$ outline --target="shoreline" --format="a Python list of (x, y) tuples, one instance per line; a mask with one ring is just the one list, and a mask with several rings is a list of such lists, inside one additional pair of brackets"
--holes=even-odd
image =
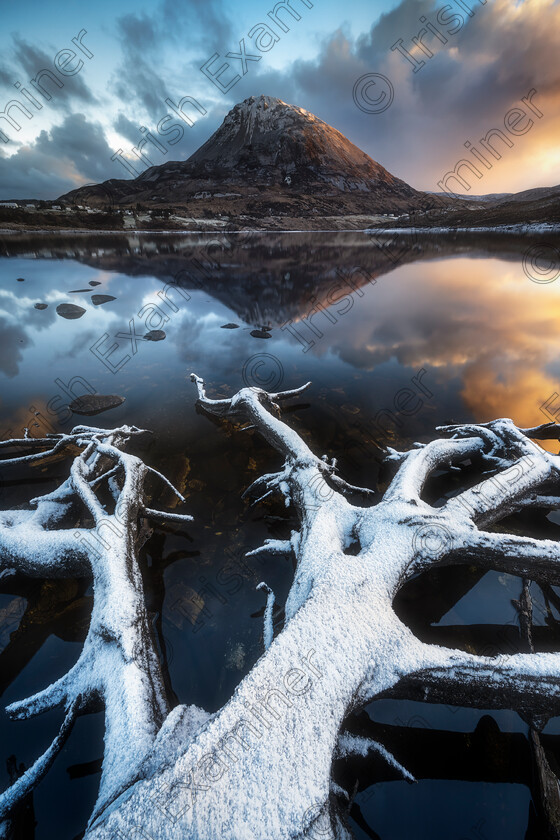
[(308, 229), (304, 228), (292, 229), (271, 228), (215, 229), (168, 230), (132, 229), (125, 230), (74, 228), (49, 228), (45, 229), (23, 228), (0, 228), (0, 235), (14, 235), (29, 234), (42, 236), (53, 235), (70, 235), (74, 236), (87, 235), (127, 236), (140, 234), (158, 236), (213, 235), (218, 233), (231, 235), (240, 234), (302, 234), (349, 233), (371, 235), (375, 234), (391, 236), (400, 235), (420, 235), (454, 233), (538, 234), (543, 233), (560, 234), (560, 223), (546, 223), (526, 224), (521, 223), (508, 225), (459, 227), (444, 226), (422, 227), (398, 227), (342, 228)]

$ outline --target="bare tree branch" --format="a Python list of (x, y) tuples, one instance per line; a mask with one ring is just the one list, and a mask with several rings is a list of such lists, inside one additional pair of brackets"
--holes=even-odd
[[(69, 673), (43, 691), (7, 708), (12, 717), (23, 718), (60, 705), (68, 714), (58, 739), (64, 737), (75, 713), (100, 698), (106, 712), (105, 750), (99, 796), (86, 835), (87, 840), (114, 840), (139, 833), (153, 840), (195, 837), (199, 840), (236, 840), (245, 836), (282, 840), (310, 840), (324, 820), (326, 840), (350, 837), (334, 798), (353, 799), (331, 777), (333, 756), (351, 751), (364, 755), (373, 750), (410, 782), (413, 777), (381, 742), (342, 735), (346, 717), (375, 698), (388, 696), (489, 708), (515, 708), (533, 723), (555, 713), (560, 702), (560, 653), (523, 653), (487, 657), (422, 642), (397, 616), (392, 601), (408, 579), (437, 565), (467, 563), (522, 575), (526, 606), (529, 600), (528, 580), (541, 580), (548, 603), (555, 599), (551, 584), (560, 582), (559, 542), (484, 531), (484, 527), (524, 508), (556, 509), (560, 498), (559, 460), (531, 440), (560, 437), (556, 424), (520, 430), (508, 419), (441, 429), (447, 437), (387, 457), (398, 469), (382, 500), (370, 489), (352, 487), (336, 474), (336, 460), (317, 456), (299, 434), (280, 418), (280, 404), (308, 387), (270, 394), (258, 388), (244, 388), (230, 399), (210, 399), (200, 378), (193, 374), (200, 406), (216, 416), (249, 423), (285, 460), (279, 471), (259, 477), (247, 491), (262, 499), (278, 491), (294, 507), (300, 524), (288, 540), (268, 540), (249, 555), (291, 553), (297, 566), (285, 604), (284, 628), (273, 637), (274, 593), (264, 581), (258, 587), (267, 591), (263, 633), (265, 651), (223, 707), (212, 716), (192, 706), (169, 709), (146, 609), (138, 553), (145, 538), (145, 519), (182, 523), (191, 519), (186, 514), (156, 510), (145, 496), (145, 479), (153, 472), (183, 501), (182, 495), (162, 475), (122, 449), (136, 427), (107, 431), (77, 427), (70, 436), (29, 444), (28, 462), (67, 450), (74, 455), (70, 478), (56, 493), (34, 500), (32, 509), (0, 513), (0, 570), (64, 575), (87, 568), (94, 583), (94, 603), (89, 631), (79, 659)], [(432, 472), (466, 461), (484, 466), (484, 478), (451, 498), (430, 505), (422, 496)], [(51, 748), (0, 803), (8, 816), (10, 798), (28, 793), (54, 757), (60, 743), (56, 738)], [(527, 648), (531, 650), (531, 616), (526, 614)], [(362, 493), (368, 497), (368, 507), (350, 501)], [(62, 527), (73, 510), (72, 530)]]

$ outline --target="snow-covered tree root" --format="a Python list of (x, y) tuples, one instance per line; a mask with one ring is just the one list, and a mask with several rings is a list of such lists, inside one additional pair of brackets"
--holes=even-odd
[[(169, 711), (163, 687), (163, 680), (144, 602), (143, 587), (136, 555), (150, 532), (145, 520), (169, 518), (191, 520), (188, 516), (155, 511), (146, 507), (144, 483), (151, 470), (138, 458), (121, 450), (130, 438), (145, 432), (128, 426), (110, 430), (79, 426), (68, 435), (57, 435), (41, 439), (10, 440), (0, 443), (2, 450), (17, 449), (20, 454), (2, 459), (2, 466), (42, 462), (52, 458), (74, 455), (69, 478), (53, 493), (31, 500), (29, 509), (0, 512), (0, 573), (7, 575), (15, 571), (42, 578), (80, 575), (93, 578), (94, 603), (89, 630), (80, 657), (70, 671), (37, 695), (7, 707), (11, 718), (22, 719), (59, 706), (65, 711), (61, 730), (47, 751), (0, 798), (0, 836), (10, 836), (10, 816), (49, 769), (69, 734), (78, 713), (101, 700), (105, 707), (105, 745), (103, 766), (96, 812), (132, 782)], [(169, 482), (157, 473), (158, 481)]]
[[(276, 840), (351, 837), (338, 804), (346, 794), (331, 781), (332, 758), (354, 752), (364, 755), (373, 750), (406, 779), (413, 777), (382, 744), (344, 733), (344, 718), (376, 697), (391, 696), (520, 710), (536, 730), (558, 707), (560, 695), (560, 655), (536, 652), (486, 658), (421, 642), (398, 618), (393, 608), (394, 597), (407, 580), (432, 566), (468, 562), (552, 583), (560, 580), (560, 551), (557, 543), (495, 533), (488, 529), (504, 517), (530, 506), (551, 510), (560, 507), (559, 457), (545, 452), (531, 440), (560, 437), (557, 425), (520, 430), (509, 420), (441, 429), (444, 437), (405, 453), (389, 452), (397, 471), (382, 499), (372, 490), (348, 486), (336, 473), (336, 463), (316, 456), (295, 431), (280, 420), (280, 403), (303, 392), (305, 387), (274, 395), (255, 388), (243, 389), (231, 399), (208, 399), (202, 381), (194, 375), (200, 405), (209, 413), (251, 425), (285, 458), (281, 471), (259, 478), (249, 490), (262, 498), (276, 491), (295, 508), (301, 525), (286, 542), (268, 541), (253, 553), (291, 553), (297, 560), (295, 576), (285, 607), (285, 625), (275, 639), (272, 624), (273, 594), (266, 583), (265, 651), (225, 706), (212, 716), (193, 706), (178, 706), (169, 713), (157, 732), (159, 691), (150, 694), (152, 715), (146, 714), (145, 690), (136, 709), (124, 702), (109, 728), (108, 745), (126, 754), (135, 738), (142, 744), (134, 758), (134, 779), (122, 794), (114, 795), (124, 783), (118, 759), (106, 759), (108, 790), (85, 832), (87, 840), (115, 840), (128, 837), (155, 840)], [(487, 477), (435, 508), (421, 496), (431, 472), (480, 456), (487, 463)], [(95, 452), (85, 449), (71, 473), (81, 498), (94, 517), (100, 515), (83, 472)], [(93, 674), (106, 680), (106, 701), (112, 690), (106, 664), (107, 648), (99, 645), (92, 652)], [(102, 611), (114, 596), (108, 571), (96, 591), (96, 608)], [(140, 609), (141, 582), (131, 581), (131, 613)], [(153, 664), (147, 651), (138, 665), (138, 682)], [(122, 628), (122, 649), (129, 650), (133, 624)], [(144, 738), (147, 719), (153, 724)], [(71, 694), (80, 703), (81, 690)]]
[[(285, 459), (281, 471), (258, 478), (249, 491), (262, 498), (277, 491), (296, 509), (302, 527), (285, 542), (269, 541), (254, 553), (293, 553), (298, 564), (285, 606), (285, 626), (274, 640), (271, 619), (273, 595), (266, 583), (265, 652), (238, 687), (230, 701), (212, 717), (193, 707), (177, 707), (165, 722), (137, 783), (90, 826), (87, 840), (106, 840), (134, 835), (160, 840), (248, 840), (351, 836), (336, 803), (346, 795), (331, 782), (332, 758), (352, 752), (376, 751), (408, 780), (411, 774), (380, 744), (344, 734), (344, 717), (376, 697), (390, 695), (499, 707), (513, 707), (541, 722), (557, 710), (560, 693), (560, 655), (522, 654), (490, 658), (424, 644), (398, 618), (391, 603), (406, 580), (434, 564), (469, 562), (555, 582), (560, 568), (560, 552), (556, 543), (496, 534), (484, 529), (527, 504), (558, 508), (558, 459), (533, 444), (530, 438), (558, 437), (557, 426), (519, 431), (509, 419), (482, 426), (461, 426), (443, 430), (448, 436), (405, 453), (390, 452), (399, 469), (381, 500), (370, 490), (348, 486), (336, 473), (336, 464), (314, 454), (295, 431), (280, 420), (280, 404), (306, 388), (272, 395), (255, 388), (243, 389), (231, 399), (210, 400), (200, 379), (193, 375), (201, 406), (213, 415), (250, 423)], [(422, 499), (422, 491), (431, 471), (482, 455), (491, 475), (435, 509)]]

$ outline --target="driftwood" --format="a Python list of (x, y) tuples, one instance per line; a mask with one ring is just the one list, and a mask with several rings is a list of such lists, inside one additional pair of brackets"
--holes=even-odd
[[(275, 394), (247, 387), (230, 399), (209, 399), (202, 381), (194, 375), (200, 406), (211, 414), (253, 427), (284, 457), (281, 471), (260, 477), (248, 491), (261, 499), (278, 492), (296, 511), (301, 526), (287, 541), (269, 540), (252, 554), (292, 554), (297, 568), (285, 606), (285, 623), (275, 639), (272, 619), (274, 594), (263, 580), (265, 652), (222, 709), (212, 716), (194, 706), (168, 707), (159, 663), (148, 625), (137, 558), (149, 518), (183, 521), (189, 517), (147, 508), (143, 483), (150, 468), (121, 449), (139, 430), (127, 427), (110, 431), (85, 427), (41, 441), (11, 441), (0, 445), (36, 448), (2, 464), (40, 459), (77, 448), (69, 479), (56, 491), (33, 501), (30, 510), (0, 512), (0, 572), (42, 577), (65, 577), (89, 573), (95, 582), (92, 619), (81, 657), (69, 673), (40, 694), (7, 708), (10, 715), (22, 718), (59, 705), (66, 711), (61, 730), (48, 752), (0, 798), (5, 836), (9, 836), (10, 816), (48, 769), (79, 712), (94, 700), (102, 700), (106, 710), (105, 750), (99, 796), (85, 836), (90, 840), (143, 837), (155, 840), (245, 840), (351, 836), (343, 813), (352, 807), (353, 791), (345, 791), (333, 778), (333, 759), (349, 755), (377, 757), (389, 771), (413, 782), (414, 776), (380, 740), (344, 729), (345, 719), (375, 698), (388, 696), (487, 708), (516, 708), (532, 725), (534, 751), (542, 748), (538, 733), (557, 708), (560, 695), (560, 655), (533, 652), (528, 592), (520, 602), (527, 652), (484, 657), (422, 641), (398, 618), (392, 603), (404, 585), (423, 571), (461, 563), (506, 571), (548, 586), (560, 582), (560, 548), (558, 542), (493, 532), (490, 528), (507, 516), (531, 507), (547, 511), (560, 508), (559, 457), (545, 451), (533, 441), (560, 438), (556, 424), (520, 430), (509, 420), (441, 428), (442, 437), (406, 452), (388, 451), (396, 472), (384, 494), (349, 485), (337, 473), (336, 462), (316, 456), (299, 435), (280, 419), (280, 405), (308, 387)], [(487, 475), (435, 508), (422, 497), (432, 472), (481, 457)], [(67, 517), (81, 518), (80, 525), (67, 529), (59, 526)]]
[[(9, 836), (9, 816), (47, 771), (68, 737), (77, 714), (101, 699), (106, 711), (104, 760), (96, 812), (127, 787), (133, 772), (141, 765), (169, 711), (158, 658), (155, 653), (145, 607), (141, 574), (137, 562), (138, 552), (148, 533), (141, 523), (152, 518), (191, 519), (149, 509), (144, 505), (144, 483), (150, 470), (141, 460), (121, 450), (129, 438), (144, 433), (138, 428), (125, 426), (111, 431), (78, 425), (68, 434), (36, 439), (27, 438), (0, 442), (1, 447), (25, 452), (3, 459), (3, 466), (46, 461), (69, 452), (75, 454), (68, 479), (54, 492), (30, 501), (30, 510), (9, 510), (0, 513), (0, 573), (5, 576), (16, 571), (35, 578), (92, 577), (95, 597), (89, 629), (79, 660), (66, 675), (37, 695), (7, 707), (8, 715), (20, 720), (61, 705), (65, 715), (60, 731), (49, 749), (0, 798), (0, 819), (4, 819), (4, 834)], [(87, 522), (84, 526), (65, 528), (59, 527), (67, 520)], [(101, 493), (112, 501), (100, 500)]]

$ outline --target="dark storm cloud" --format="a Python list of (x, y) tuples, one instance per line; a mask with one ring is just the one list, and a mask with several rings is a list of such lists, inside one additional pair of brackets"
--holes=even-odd
[(136, 144), (140, 137), (138, 124), (133, 122), (122, 113), (121, 112), (113, 124), (114, 129), (124, 138), (125, 138)]
[(157, 46), (163, 47), (164, 36), (159, 33), (155, 22), (145, 16), (130, 14), (119, 19), (117, 25), (123, 58), (112, 80), (112, 90), (126, 107), (129, 118), (133, 116), (135, 110), (141, 109), (140, 121), (146, 112), (154, 120), (160, 118), (168, 92), (166, 86), (157, 69), (162, 63), (157, 54)]
[(89, 88), (82, 74), (85, 66), (79, 72), (72, 76), (64, 76), (57, 72), (54, 66), (53, 61), (58, 51), (53, 48), (49, 54), (36, 46), (27, 42), (18, 35), (13, 35), (12, 57), (13, 61), (9, 67), (4, 63), (0, 68), (0, 85), (3, 89), (3, 94), (9, 97), (17, 96), (17, 91), (13, 86), (18, 80), (24, 87), (29, 80), (35, 78), (43, 69), (50, 70), (64, 85), (60, 87), (45, 76), (43, 86), (52, 97), (45, 104), (50, 108), (68, 111), (76, 104), (87, 105), (97, 105), (97, 100)]
[[(203, 81), (200, 72), (200, 63), (207, 58), (208, 49), (222, 53), (235, 47), (240, 36), (231, 22), (227, 5), (217, 0), (195, 0), (186, 4), (163, 0), (150, 15), (143, 13), (126, 14), (117, 20), (117, 35), (122, 49), (122, 59), (112, 81), (112, 89), (126, 107), (126, 116), (134, 122), (134, 107), (140, 112), (136, 121), (141, 121), (146, 113), (154, 122), (164, 116), (167, 110), (164, 99), (178, 95), (196, 95), (196, 89)], [(184, 61), (183, 66), (165, 81), (162, 75), (164, 67), (180, 62), (183, 54), (192, 55), (196, 57)]]
[(9, 88), (13, 85), (14, 81), (13, 74), (12, 70), (4, 63), (0, 63), (0, 88)]
[[(220, 3), (202, 1), (184, 5), (164, 1), (152, 15), (130, 13), (118, 19), (117, 29), (122, 51), (122, 60), (113, 80), (113, 90), (127, 107), (127, 117), (132, 120), (131, 105), (141, 108), (140, 120), (146, 112), (152, 120), (160, 119), (166, 111), (165, 99), (182, 87), (182, 82), (175, 77), (168, 85), (162, 78), (160, 71), (172, 53), (173, 60), (180, 58), (179, 50), (184, 50), (184, 34), (187, 30), (189, 51), (210, 39), (218, 49), (230, 34), (230, 25)], [(185, 65), (186, 72), (178, 74), (185, 77), (185, 86), (190, 77), (199, 80), (199, 59)]]
[(114, 165), (110, 158), (113, 153), (108, 144), (101, 124), (88, 121), (83, 114), (72, 114), (67, 116), (61, 124), (52, 127), (49, 132), (42, 130), (33, 143), (21, 146), (15, 155), (8, 158), (0, 158), (0, 178), (5, 196), (14, 197), (54, 198), (86, 182), (99, 182), (114, 176)]
[(49, 133), (42, 131), (37, 140), (35, 146), (36, 151), (52, 157), (60, 156), (72, 162), (78, 172), (88, 180), (99, 181), (106, 177), (112, 152), (105, 137), (104, 131), (101, 125), (87, 120), (83, 113), (69, 115), (62, 124), (52, 127)]

